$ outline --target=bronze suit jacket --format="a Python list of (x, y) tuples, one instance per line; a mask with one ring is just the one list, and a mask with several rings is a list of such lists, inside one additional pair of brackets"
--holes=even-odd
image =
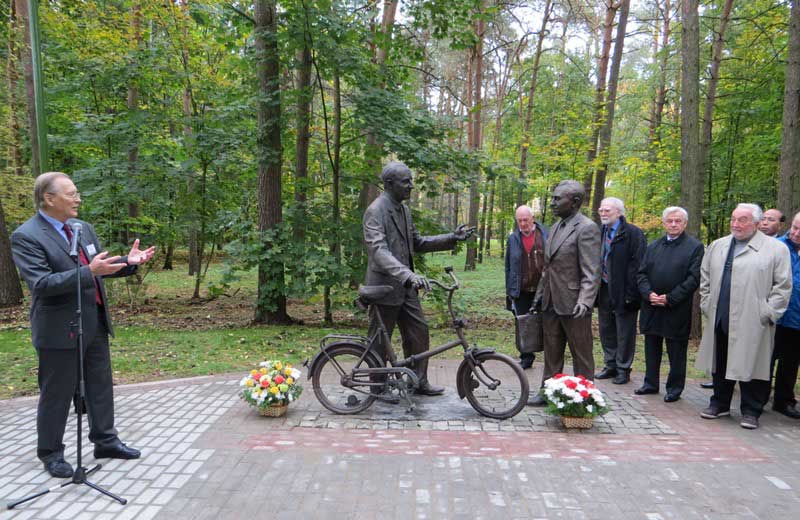
[(600, 228), (591, 220), (580, 212), (565, 220), (560, 220), (551, 228), (550, 237), (545, 246), (544, 253), (545, 267), (537, 291), (536, 300), (541, 299), (543, 310), (553, 310), (557, 315), (570, 316), (576, 304), (581, 303), (589, 307), (593, 307), (599, 287), (601, 271), (601, 237)]
[(413, 254), (451, 249), (457, 244), (453, 233), (431, 236), (420, 236), (413, 224), (409, 209), (404, 204), (395, 202), (387, 193), (382, 193), (365, 211), (363, 222), (364, 239), (368, 254), (368, 262), (365, 285), (390, 285), (394, 287), (394, 291), (381, 301), (380, 305), (401, 305), (406, 297), (406, 292), (415, 290), (405, 287), (405, 283), (413, 273)]

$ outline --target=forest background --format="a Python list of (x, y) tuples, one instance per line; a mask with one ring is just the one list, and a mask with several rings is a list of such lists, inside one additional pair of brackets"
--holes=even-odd
[[(108, 249), (122, 251), (137, 237), (158, 247), (159, 257), (138, 276), (111, 286), (119, 318), (142, 330), (141, 347), (179, 328), (202, 329), (202, 325), (155, 318), (207, 313), (213, 328), (257, 325), (291, 325), (256, 334), (293, 334), (307, 326), (350, 324), (349, 303), (365, 269), (360, 216), (379, 191), (379, 170), (390, 158), (404, 161), (414, 170), (416, 189), (410, 203), (418, 229), (425, 234), (451, 229), (461, 221), (478, 226), (478, 235), (459, 256), (417, 261), (422, 271), (440, 277), (443, 263), (456, 262), (457, 271), (477, 271), (467, 310), (507, 338), (502, 275), (503, 248), (518, 203), (531, 203), (541, 220), (551, 223), (547, 202), (553, 185), (566, 178), (582, 180), (589, 195), (586, 211), (593, 216), (604, 195), (624, 199), (630, 219), (654, 239), (661, 233), (660, 210), (676, 203), (690, 210), (690, 232), (707, 242), (727, 233), (731, 208), (744, 201), (782, 209), (789, 217), (800, 208), (800, 12), (799, 1), (550, 0), (506, 2), (487, 0), (302, 0), (241, 2), (210, 0), (1, 0), (0, 37), (0, 295), (0, 354), (20, 372), (4, 383), (8, 395), (31, 390), (35, 358), (26, 340), (25, 296), (10, 257), (9, 233), (33, 213), (32, 178), (46, 170), (70, 173), (82, 193), (81, 218), (93, 222)], [(36, 112), (36, 53), (31, 51), (31, 17), (39, 24), (43, 102)], [(264, 356), (254, 348), (226, 366), (192, 367), (191, 373), (236, 367)], [(163, 374), (188, 373), (184, 366)]]

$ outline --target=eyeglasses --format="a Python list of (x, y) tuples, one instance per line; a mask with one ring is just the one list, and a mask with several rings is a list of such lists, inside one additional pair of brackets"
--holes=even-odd
[(80, 192), (76, 191), (75, 192), (63, 193), (64, 196), (72, 200), (80, 200), (81, 196)]

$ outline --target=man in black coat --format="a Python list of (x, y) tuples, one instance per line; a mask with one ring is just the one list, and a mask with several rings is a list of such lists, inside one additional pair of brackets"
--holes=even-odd
[[(522, 205), (517, 208), (515, 215), (517, 226), (508, 237), (505, 261), (506, 306), (514, 315), (527, 314), (533, 305), (536, 291), (544, 269), (544, 246), (548, 233), (548, 229), (540, 223), (534, 220), (533, 211), (528, 205)], [(523, 369), (530, 368), (535, 360), (534, 352), (525, 353), (521, 352), (518, 326), (515, 319), (515, 335), (517, 348), (520, 352), (520, 364)]]
[(601, 262), (601, 282), (597, 298), (599, 332), (604, 355), (605, 368), (594, 377), (601, 379), (613, 378), (614, 384), (626, 384), (630, 379), (630, 372), (635, 352), (636, 330), (636, 323), (640, 301), (636, 280), (636, 275), (646, 247), (646, 241), (642, 230), (626, 221), (624, 203), (618, 198), (611, 197), (602, 200), (598, 212), (602, 223)]
[(659, 393), (659, 374), (662, 355), (662, 343), (665, 339), (670, 366), (664, 402), (673, 402), (679, 399), (685, 384), (688, 339), (691, 327), (693, 294), (700, 284), (700, 271), (704, 250), (701, 242), (685, 233), (689, 215), (682, 207), (668, 207), (663, 211), (662, 218), (666, 234), (648, 246), (637, 277), (638, 286), (642, 299), (642, 306), (640, 318), (640, 330), (645, 336), (646, 373), (643, 386), (634, 391), (638, 395)]
[(92, 226), (76, 218), (81, 201), (80, 194), (68, 176), (60, 172), (48, 172), (37, 177), (34, 184), (34, 199), (38, 212), (12, 233), (11, 242), (14, 261), (30, 290), (32, 300), (30, 314), (32, 341), (38, 356), (38, 380), (40, 392), (37, 413), (37, 455), (52, 477), (66, 478), (73, 475), (72, 466), (65, 461), (63, 438), (70, 405), (78, 387), (78, 354), (74, 326), (77, 303), (76, 261), (70, 256), (70, 244), (79, 225), (83, 230), (78, 246), (80, 269), (84, 356), (85, 395), (90, 429), (89, 440), (95, 444), (94, 454), (96, 458), (138, 459), (140, 452), (121, 443), (114, 425), (114, 407), (108, 335), (113, 334), (102, 277), (131, 275), (155, 254), (153, 247), (140, 251), (138, 238), (126, 257), (110, 256), (102, 249)]

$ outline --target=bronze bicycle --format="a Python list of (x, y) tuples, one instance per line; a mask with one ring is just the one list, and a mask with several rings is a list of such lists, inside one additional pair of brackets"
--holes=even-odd
[[(412, 396), (419, 383), (419, 378), (413, 369), (419, 361), (433, 357), (460, 345), (465, 353), (456, 373), (456, 386), (459, 398), (466, 399), (477, 412), (490, 418), (507, 419), (519, 413), (526, 405), (529, 393), (528, 381), (521, 368), (512, 358), (493, 349), (470, 346), (465, 336), (465, 321), (456, 316), (452, 303), (453, 295), (460, 285), (450, 266), (444, 269), (454, 283), (448, 286), (432, 278), (429, 283), (447, 292), (447, 307), (456, 338), (426, 352), (398, 360), (391, 346), (391, 340), (375, 304), (392, 290), (391, 286), (361, 286), (356, 304), (377, 322), (376, 331), (368, 337), (344, 334), (330, 334), (321, 339), (320, 350), (311, 361), (308, 376), (311, 380), (316, 397), (325, 408), (337, 414), (355, 414), (365, 410), (378, 400), (391, 403), (405, 402), (410, 412), (415, 406)], [(388, 366), (383, 360), (382, 345), (387, 345)]]

